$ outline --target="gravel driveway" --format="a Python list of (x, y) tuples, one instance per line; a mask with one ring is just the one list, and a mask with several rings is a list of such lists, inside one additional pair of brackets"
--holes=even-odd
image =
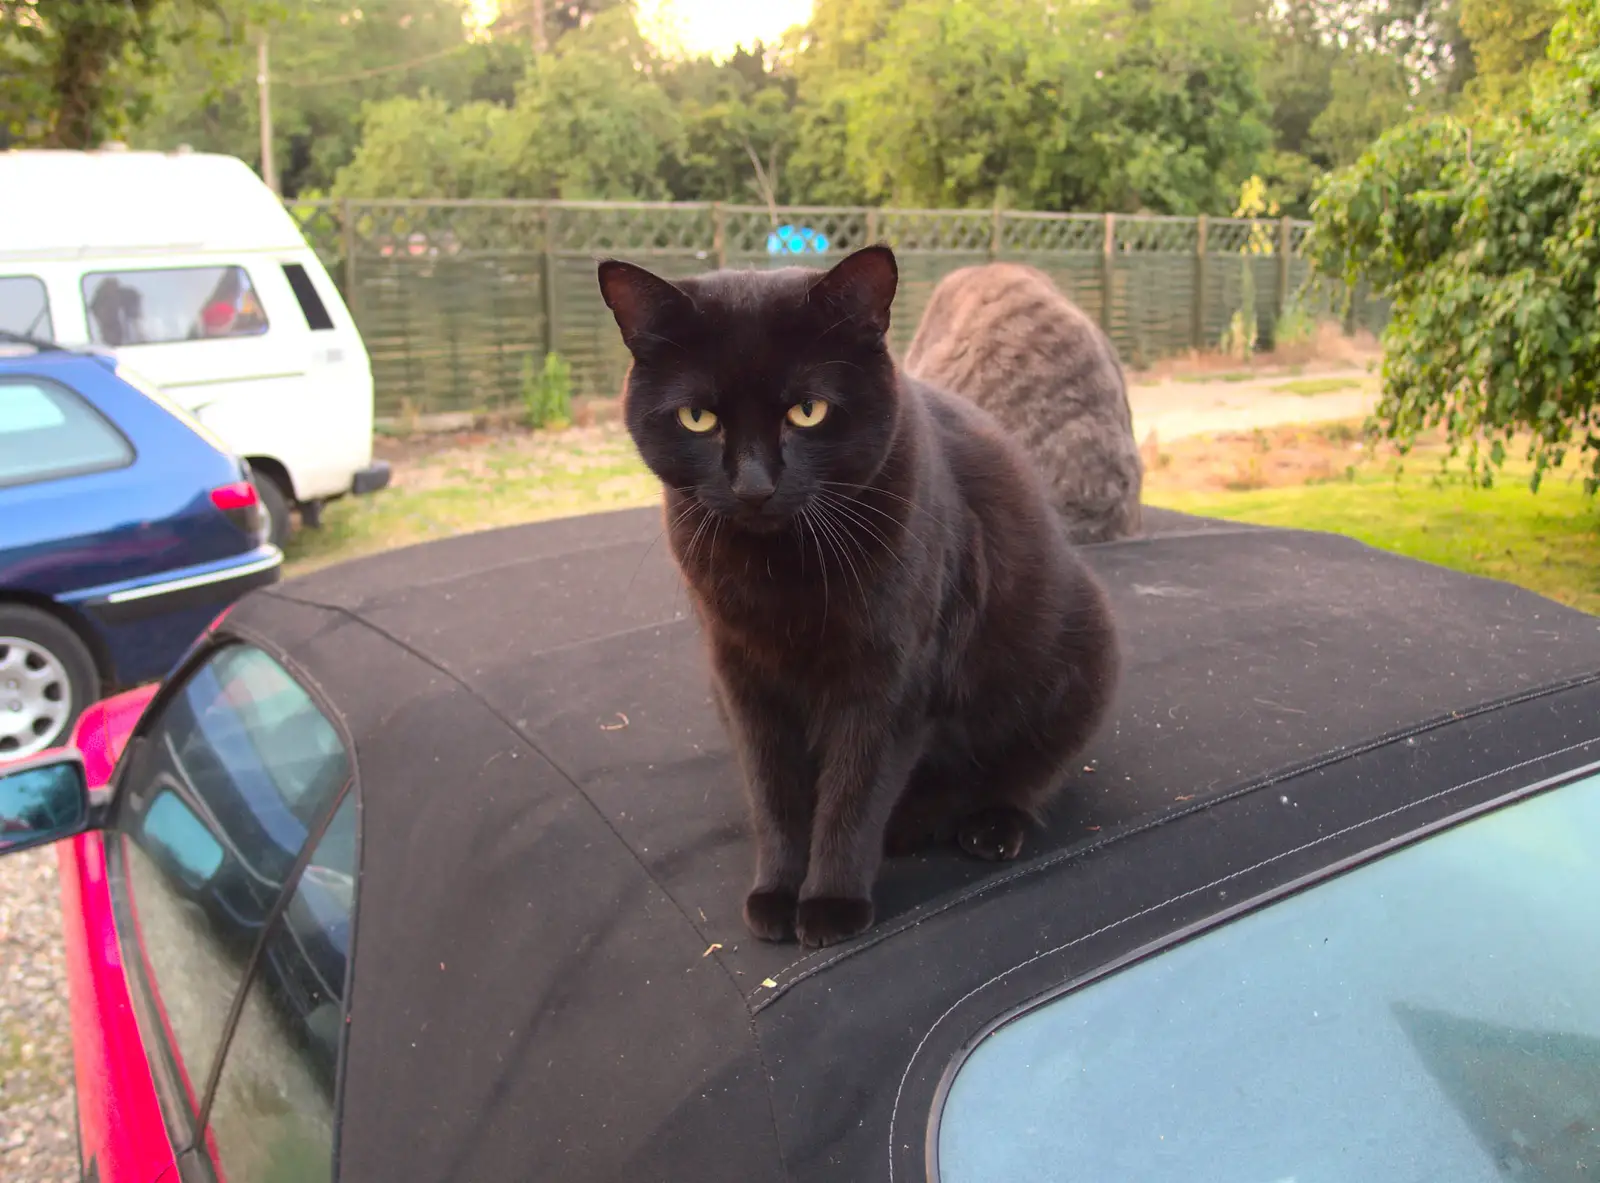
[(56, 853), (48, 847), (0, 858), (0, 1178), (9, 1183), (64, 1183), (78, 1178), (72, 1093), (73, 1072)]

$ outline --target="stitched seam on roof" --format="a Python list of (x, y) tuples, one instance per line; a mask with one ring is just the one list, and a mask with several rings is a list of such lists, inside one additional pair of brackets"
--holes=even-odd
[(1503, 767), (1332, 832), (1164, 900), (1031, 957), (990, 978), (952, 1003), (926, 1031), (913, 1052), (902, 1075), (892, 1110), (889, 1131), (890, 1160), (889, 1179), (894, 1179), (894, 1130), (906, 1080), (931, 1035), (961, 1005), (999, 981), (1022, 969), (1134, 921), (1302, 852), (1467, 788), (1546, 760), (1600, 742), (1600, 735), (1592, 735), (1585, 740)]
[[(511, 569), (528, 564), (548, 561), (570, 555), (589, 554), (612, 549), (621, 549), (636, 545), (635, 541), (579, 546), (569, 550), (547, 555), (515, 558), (476, 568), (406, 585), (406, 590), (434, 588), (462, 580)], [(613, 512), (623, 513), (634, 512), (633, 510), (621, 510)]]
[[(663, 628), (690, 620), (688, 613), (681, 616), (669, 617), (610, 633), (600, 634), (539, 650), (535, 657), (561, 653), (584, 646)], [(409, 645), (380, 626), (368, 620), (365, 609), (348, 607), (327, 601), (289, 594), (272, 588), (261, 593), (265, 597), (275, 598), (304, 606), (339, 612), (363, 623), (412, 651)], [(471, 689), (459, 675), (445, 671), (455, 680)], [(438, 665), (432, 659), (424, 658), (431, 665)]]
[[(1355, 746), (1339, 748), (1307, 764), (1289, 766), (1223, 794), (1157, 816), (1135, 826), (1046, 857), (1007, 874), (979, 883), (934, 907), (911, 914), (903, 922), (814, 964), (806, 958), (799, 959), (772, 976), (779, 984), (752, 1007), (757, 1014), (803, 980), (960, 905), (1014, 881), (1083, 858), (1105, 848), (1170, 823), (1297, 777), (1468, 718), (1575, 689), (1600, 681), (1600, 672), (1591, 672), (1555, 684), (1450, 713)], [(798, 970), (787, 982), (783, 976)]]

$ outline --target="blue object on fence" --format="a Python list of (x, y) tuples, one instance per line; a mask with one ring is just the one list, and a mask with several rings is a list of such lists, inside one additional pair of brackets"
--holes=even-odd
[(815, 253), (820, 254), (827, 253), (829, 242), (825, 235), (811, 228), (784, 225), (768, 235), (767, 250), (770, 255)]

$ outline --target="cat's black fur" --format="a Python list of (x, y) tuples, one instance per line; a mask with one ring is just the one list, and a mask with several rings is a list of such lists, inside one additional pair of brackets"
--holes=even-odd
[[(1105, 714), (1117, 674), (1117, 646), (1107, 599), (1071, 548), (1041, 480), (1017, 446), (983, 410), (900, 374), (884, 341), (898, 273), (890, 250), (874, 246), (849, 256), (830, 271), (718, 272), (671, 284), (625, 262), (601, 263), (599, 282), (634, 359), (626, 386), (626, 423), (645, 461), (663, 482), (670, 542), (708, 636), (717, 700), (741, 760), (752, 807), (758, 866), (744, 915), (756, 936), (822, 946), (855, 936), (873, 922), (872, 888), (883, 856), (953, 839), (978, 858), (1013, 859), (1038, 812)], [(829, 404), (815, 426), (792, 426), (787, 411), (809, 399)], [(680, 407), (717, 415), (714, 429), (698, 435), (679, 419)]]

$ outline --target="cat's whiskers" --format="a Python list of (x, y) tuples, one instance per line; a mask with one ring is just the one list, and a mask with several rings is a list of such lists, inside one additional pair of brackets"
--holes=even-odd
[(705, 508), (692, 496), (693, 488), (669, 487), (674, 491), (689, 498), (685, 506), (678, 510), (676, 514), (670, 517), (666, 525), (654, 536), (642, 555), (624, 590), (624, 596), (629, 594), (651, 552), (659, 541), (677, 527), (679, 523), (685, 520), (691, 511)]
[(798, 518), (806, 527), (807, 531), (811, 538), (816, 552), (823, 583), (824, 599), (824, 619), (828, 616), (829, 600), (829, 585), (826, 558), (822, 553), (820, 543), (815, 527), (811, 521), (807, 510), (801, 509), (798, 513)]
[(849, 570), (861, 596), (863, 605), (869, 602), (864, 582), (849, 549), (851, 541), (858, 549), (860, 545), (827, 504), (819, 500), (811, 506), (819, 512), (818, 520), (832, 541), (835, 551)]
[[(924, 553), (928, 553), (930, 549), (926, 540), (921, 533), (914, 528), (908, 520), (899, 518), (859, 498), (833, 492), (831, 488), (860, 488), (840, 482), (822, 481), (818, 484), (824, 487), (818, 493), (837, 502), (841, 501), (847, 503), (854, 509), (874, 513), (902, 531), (909, 538), (923, 548)], [(884, 494), (890, 496), (895, 494)]]

